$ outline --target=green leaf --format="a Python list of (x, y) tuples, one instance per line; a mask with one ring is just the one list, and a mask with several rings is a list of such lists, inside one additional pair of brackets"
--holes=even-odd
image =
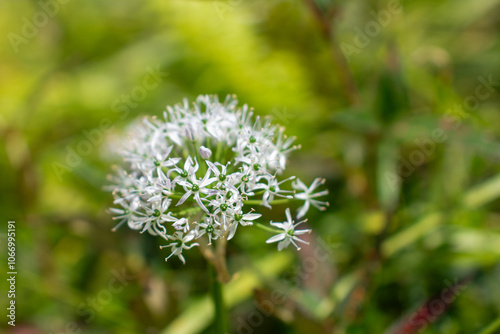
[(381, 205), (385, 210), (393, 210), (396, 206), (398, 202), (401, 186), (401, 178), (398, 174), (398, 165), (399, 151), (397, 145), (392, 140), (385, 140), (379, 143), (378, 152), (377, 183), (378, 198)]
[[(225, 302), (228, 308), (233, 307), (251, 297), (253, 289), (262, 286), (267, 279), (276, 277), (290, 265), (293, 259), (292, 253), (286, 252), (276, 252), (256, 262), (254, 267), (259, 270), (245, 269), (235, 274), (232, 281), (223, 287), (223, 291)], [(182, 314), (177, 317), (169, 326), (162, 331), (163, 334), (190, 334), (198, 333), (207, 327), (213, 319), (214, 313), (214, 308), (209, 295), (207, 295), (191, 303)]]

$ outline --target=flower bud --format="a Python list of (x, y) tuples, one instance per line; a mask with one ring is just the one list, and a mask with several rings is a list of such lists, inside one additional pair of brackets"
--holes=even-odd
[(203, 146), (201, 146), (199, 150), (200, 155), (204, 160), (209, 159), (212, 154), (211, 150)]
[(193, 127), (189, 124), (187, 124), (185, 128), (186, 137), (191, 141), (193, 141), (195, 140)]

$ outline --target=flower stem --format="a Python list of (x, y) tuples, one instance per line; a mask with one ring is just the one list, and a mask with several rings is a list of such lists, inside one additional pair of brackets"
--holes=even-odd
[(174, 215), (179, 216), (184, 215), (190, 213), (196, 213), (202, 211), (202, 209), (200, 207), (196, 206), (194, 207), (190, 207), (180, 211), (175, 212), (174, 210), (172, 213)]
[(481, 334), (493, 334), (495, 331), (496, 330), (500, 328), (500, 317), (498, 317), (498, 318), (488, 325), (488, 327), (484, 329), (479, 333)]
[[(282, 199), (274, 200), (268, 204), (273, 205), (274, 205), (290, 203), (292, 200), (296, 200), (295, 198), (291, 198), (289, 199)], [(245, 199), (244, 204), (249, 205), (257, 205), (262, 204), (262, 200), (246, 200)]]
[(226, 311), (223, 298), (223, 287), (221, 282), (217, 278), (217, 271), (213, 265), (209, 264), (209, 268), (211, 279), (211, 292), (214, 305), (214, 324), (213, 329), (215, 334), (222, 334), (227, 333), (227, 324)]
[(258, 222), (254, 222), (254, 225), (259, 228), (265, 230), (269, 232), (276, 233), (281, 233), (284, 231), (270, 227)]

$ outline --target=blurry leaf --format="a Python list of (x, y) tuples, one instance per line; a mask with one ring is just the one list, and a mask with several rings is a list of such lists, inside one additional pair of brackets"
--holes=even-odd
[(456, 251), (469, 254), (474, 253), (481, 253), (491, 258), (495, 261), (500, 257), (500, 234), (489, 231), (482, 231), (472, 228), (462, 228), (452, 234), (452, 242), (456, 250)]
[(359, 282), (360, 281), (359, 272), (354, 272), (352, 273), (343, 275), (336, 283), (333, 287), (332, 292), (332, 299), (334, 303), (334, 308), (339, 307), (346, 299)]
[(365, 213), (361, 220), (362, 228), (364, 233), (372, 234), (375, 235), (380, 233), (383, 229), (385, 224), (386, 216), (383, 211), (374, 211)]
[(478, 334), (491, 334), (498, 333), (498, 330), (500, 330), (500, 317), (499, 317), (496, 319)]
[(423, 236), (431, 232), (441, 223), (443, 219), (443, 215), (440, 213), (431, 213), (402, 231), (386, 239), (382, 246), (382, 252), (385, 256), (389, 257), (393, 255), (405, 247), (412, 244)]
[(399, 151), (396, 142), (389, 140), (382, 140), (378, 146), (377, 187), (378, 197), (381, 205), (385, 210), (390, 211), (394, 210), (398, 203), (401, 186), (401, 178), (398, 173)]
[(440, 116), (426, 113), (418, 114), (410, 114), (408, 113), (394, 124), (391, 130), (391, 138), (404, 144), (414, 144), (416, 140), (424, 137), (431, 138), (432, 136), (432, 132), (439, 127)]
[[(386, 239), (382, 246), (382, 251), (385, 256), (390, 257), (405, 247), (411, 244), (420, 238), (434, 230), (443, 220), (443, 213), (435, 212), (429, 214), (409, 227)], [(471, 209), (477, 208), (495, 199), (500, 196), (500, 176), (497, 176), (470, 190), (465, 194), (463, 202), (465, 206)]]
[(471, 152), (458, 142), (450, 142), (447, 146), (443, 153), (444, 156), (441, 171), (435, 175), (437, 179), (435, 183), (445, 191), (446, 197), (454, 199), (462, 195), (469, 180), (469, 172), (471, 156)]
[(491, 201), (494, 200), (500, 196), (500, 175), (499, 175), (479, 185), (468, 191), (464, 197), (463, 201), (466, 206), (472, 209), (474, 209), (486, 204)]
[[(260, 271), (257, 273), (251, 269), (245, 269), (235, 274), (232, 281), (222, 288), (226, 305), (229, 308), (234, 306), (251, 297), (253, 289), (262, 285), (264, 281), (262, 277), (269, 278), (275, 277), (278, 275), (290, 265), (293, 258), (292, 253), (286, 252), (273, 253), (256, 262), (255, 267)], [(210, 296), (205, 296), (191, 303), (182, 314), (181, 314), (161, 333), (166, 334), (190, 334), (199, 333), (210, 324), (214, 314), (213, 305)]]
[(299, 305), (303, 308), (316, 319), (320, 320), (324, 319), (330, 315), (333, 310), (334, 306), (333, 302), (328, 298), (322, 298), (315, 293), (308, 291), (297, 290), (296, 292), (299, 296), (295, 298), (299, 303)]
[(403, 80), (401, 71), (398, 64), (399, 60), (395, 47), (390, 47), (387, 58), (388, 65), (383, 71), (377, 85), (377, 89), (375, 105), (375, 112), (381, 120), (383, 124), (387, 124), (391, 123), (404, 111), (408, 110), (408, 95), (405, 82)]
[(372, 113), (367, 110), (363, 109), (345, 109), (347, 110), (336, 111), (333, 115), (333, 123), (340, 125), (351, 131), (364, 133), (377, 132), (379, 128), (379, 125), (377, 120)]

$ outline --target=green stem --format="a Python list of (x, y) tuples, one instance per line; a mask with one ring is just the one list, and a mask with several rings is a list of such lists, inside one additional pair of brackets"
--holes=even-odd
[(262, 190), (254, 192), (254, 196), (260, 195), (264, 194), (265, 190)]
[[(273, 205), (285, 204), (290, 202), (295, 199), (280, 199), (278, 200), (274, 200), (268, 204)], [(262, 200), (247, 200), (243, 202), (245, 203), (243, 204), (253, 205), (257, 205), (262, 204)]]
[(174, 193), (170, 195), (169, 194), (168, 198), (175, 199), (179, 199), (184, 195), (181, 193)]
[(492, 334), (496, 332), (494, 331), (500, 328), (500, 317), (498, 318), (488, 325), (488, 327), (481, 331), (479, 334)]
[(254, 225), (259, 228), (263, 230), (265, 230), (269, 232), (276, 233), (283, 233), (283, 230), (279, 230), (268, 226), (261, 223), (255, 222), (254, 221)]
[(222, 161), (220, 160), (222, 156), (223, 143), (222, 141), (218, 141), (216, 149), (215, 160), (215, 162)]
[(222, 283), (218, 281), (216, 269), (209, 263), (209, 267), (211, 279), (211, 289), (212, 297), (214, 305), (214, 325), (213, 329), (215, 334), (222, 334), (227, 333), (227, 326), (226, 311), (223, 298), (223, 290)]
[(202, 211), (201, 207), (196, 206), (194, 207), (190, 207), (180, 211), (176, 212), (172, 212), (173, 215), (176, 216), (180, 215), (184, 215), (188, 213), (195, 213), (201, 211)]
[(199, 165), (199, 169), (197, 175), (201, 175), (202, 178), (206, 173), (208, 168), (208, 167), (205, 162), (205, 159), (202, 158), (200, 154), (199, 149), (201, 147), (201, 143), (199, 143), (196, 141), (192, 141), (191, 143), (193, 147), (194, 153), (197, 159)]

